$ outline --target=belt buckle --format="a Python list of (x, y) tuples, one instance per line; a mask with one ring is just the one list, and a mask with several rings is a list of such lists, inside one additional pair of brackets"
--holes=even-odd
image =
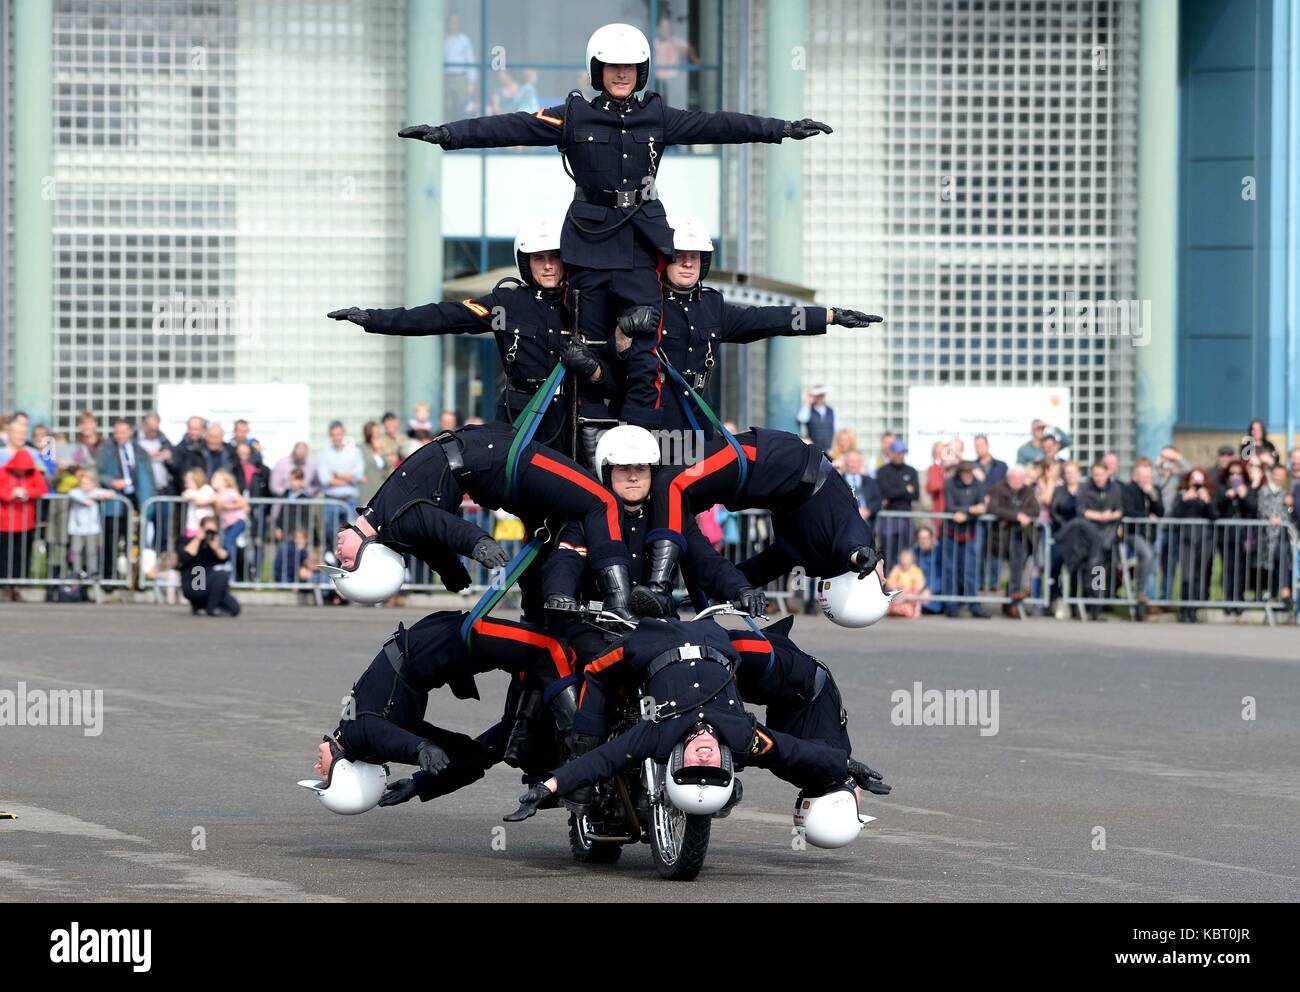
[(623, 190), (621, 191), (615, 191), (619, 208), (624, 209), (629, 209), (636, 205), (636, 190)]
[(693, 388), (698, 391), (704, 389), (706, 384), (706, 373), (693, 373), (694, 383)]
[(702, 657), (701, 646), (686, 644), (679, 649), (678, 656), (679, 660), (688, 659), (698, 659)]

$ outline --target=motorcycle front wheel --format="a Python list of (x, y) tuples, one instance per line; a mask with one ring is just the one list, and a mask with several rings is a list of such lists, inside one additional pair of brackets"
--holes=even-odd
[(694, 880), (702, 868), (706, 857), (712, 820), (710, 816), (688, 815), (664, 800), (652, 803), (650, 844), (655, 865), (661, 877), (668, 880), (687, 881)]

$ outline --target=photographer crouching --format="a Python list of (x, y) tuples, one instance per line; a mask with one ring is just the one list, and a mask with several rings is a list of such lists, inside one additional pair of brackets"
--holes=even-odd
[(229, 589), (231, 574), (227, 569), (216, 567), (228, 561), (228, 553), (223, 547), (215, 518), (208, 513), (201, 518), (198, 533), (184, 545), (179, 556), (178, 565), (182, 578), (182, 593), (191, 605), (192, 613), (197, 614), (202, 610), (211, 616), (238, 616), (240, 605)]

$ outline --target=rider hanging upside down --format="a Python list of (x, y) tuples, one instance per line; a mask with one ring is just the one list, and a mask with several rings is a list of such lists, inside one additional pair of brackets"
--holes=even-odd
[(606, 608), (626, 614), (629, 593), (628, 552), (622, 540), (620, 503), (589, 472), (558, 452), (533, 442), (516, 452), (513, 493), (508, 469), (515, 432), (509, 425), (495, 422), (442, 433), (413, 453), (396, 468), (354, 522), (340, 530), (336, 552), (343, 570), (350, 573), (364, 567), (366, 542), (371, 539), (395, 551), (417, 555), (438, 572), (447, 588), (454, 591), (467, 587), (471, 579), (456, 555), (472, 556), (489, 566), (506, 565), (506, 553), (481, 529), (457, 516), (463, 493), (483, 507), (503, 508), (520, 517), (532, 532), (546, 523), (555, 527), (568, 520), (582, 520), (589, 538), (588, 551), (591, 565), (598, 569)]
[(695, 465), (668, 468), (655, 477), (649, 554), (657, 569), (646, 586), (638, 586), (633, 593), (633, 609), (644, 615), (666, 615), (669, 587), (662, 576), (670, 573), (684, 545), (683, 529), (686, 518), (721, 502), (730, 510), (757, 508), (771, 510), (774, 542), (767, 550), (741, 564), (740, 569), (752, 586), (759, 587), (800, 565), (813, 576), (835, 576), (852, 570), (865, 575), (877, 569), (880, 559), (874, 549), (871, 527), (859, 514), (851, 490), (819, 449), (786, 432), (754, 427), (731, 438), (717, 438), (705, 445), (703, 459)]
[[(425, 719), (430, 692), (447, 686), (458, 699), (479, 699), (475, 674), (503, 670), (521, 683), (531, 679), (542, 688), (567, 679), (572, 673), (573, 652), (549, 633), (526, 624), (486, 618), (474, 621), (467, 641), (460, 632), (467, 613), (441, 610), (425, 617), (408, 629), (400, 624), (353, 686), (337, 728), (320, 742), (316, 769), (322, 781), (315, 786), (329, 805), (347, 800), (344, 794), (359, 776), (370, 783), (370, 805), (394, 805), (418, 796), (424, 801), (452, 792), (481, 778), (487, 769), (503, 759), (519, 693), (511, 691), (503, 720), (476, 739), (431, 725)], [(554, 695), (551, 708), (561, 732), (568, 732), (575, 709), (576, 693), (572, 690)], [(378, 790), (385, 779), (379, 767), (389, 761), (419, 766), (414, 776), (392, 784), (381, 797)], [(347, 762), (347, 783), (334, 781), (333, 768), (341, 760)], [(365, 797), (351, 796), (358, 805), (365, 806)], [(356, 807), (339, 812), (364, 812)]]
[[(711, 619), (692, 621), (646, 619), (586, 667), (580, 710), (574, 719), (575, 731), (601, 737), (607, 729), (606, 699), (616, 690), (644, 684), (652, 709), (635, 727), (557, 769), (552, 777), (521, 797), (519, 810), (505, 818), (510, 821), (526, 819), (558, 794), (572, 807), (575, 794), (649, 757), (670, 764), (670, 773), (679, 784), (697, 781), (704, 786), (724, 787), (731, 798), (732, 770), (749, 765), (769, 768), (808, 792), (827, 791), (850, 778), (848, 751), (819, 741), (804, 741), (758, 723), (744, 708), (733, 672), (739, 658), (726, 631)], [(718, 812), (726, 801), (705, 805), (702, 797), (699, 813)]]

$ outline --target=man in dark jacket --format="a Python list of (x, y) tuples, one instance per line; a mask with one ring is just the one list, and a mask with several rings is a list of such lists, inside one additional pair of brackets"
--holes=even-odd
[(991, 553), (1009, 562), (1010, 573), (1008, 587), (1011, 603), (1003, 608), (1004, 614), (1019, 618), (1019, 602), (1028, 596), (1024, 584), (1024, 572), (1027, 557), (1035, 545), (1039, 505), (1033, 487), (1026, 485), (1026, 472), (1024, 467), (1018, 464), (1008, 469), (1005, 478), (993, 488), (988, 501), (989, 512), (997, 518), (992, 531)]
[[(667, 575), (684, 545), (684, 519), (721, 502), (730, 510), (757, 508), (772, 510), (773, 543), (738, 567), (755, 589), (801, 565), (808, 576), (832, 577), (853, 570), (863, 574), (875, 570), (880, 562), (870, 525), (860, 516), (851, 490), (819, 449), (786, 432), (754, 427), (729, 439), (719, 438), (705, 445), (701, 462), (688, 466), (676, 466), (655, 474), (652, 506), (653, 526), (650, 532), (652, 565)], [(647, 604), (640, 612), (650, 616), (654, 607), (637, 591), (636, 601)], [(649, 586), (661, 594), (662, 577), (655, 571)]]
[[(119, 418), (113, 425), (112, 439), (101, 443), (96, 452), (96, 467), (101, 485), (112, 490), (129, 501), (138, 514), (154, 494), (155, 479), (150, 454), (134, 440), (134, 429), (130, 422)], [(114, 577), (119, 540), (125, 539), (129, 550), (128, 515), (122, 501), (108, 500), (103, 503), (103, 532), (101, 576)]]
[[(986, 526), (978, 521), (979, 516), (987, 512), (985, 485), (975, 478), (973, 463), (962, 460), (953, 476), (944, 485), (945, 512), (952, 513), (954, 517), (944, 522), (942, 544), (943, 594), (973, 597), (978, 595), (980, 568), (984, 549)], [(989, 618), (980, 603), (976, 601), (969, 604), (970, 615), (975, 618)], [(947, 617), (959, 616), (960, 603), (949, 600), (946, 604)]]
[(167, 466), (171, 474), (172, 481), (171, 485), (172, 491), (178, 494), (185, 490), (185, 476), (193, 467), (207, 472), (204, 455), (206, 420), (198, 415), (187, 418), (185, 435), (173, 449), (171, 458)]
[[(588, 102), (576, 91), (561, 105), (538, 110), (458, 121), (439, 126), (420, 125), (404, 128), (398, 136), (428, 141), (447, 149), (523, 146), (558, 146), (576, 186), (561, 238), (562, 259), (570, 268), (570, 286), (581, 293), (580, 330), (592, 340), (603, 339), (620, 314), (639, 306), (662, 309), (657, 266), (674, 257), (673, 232), (654, 184), (667, 146), (692, 144), (779, 143), (785, 138), (803, 139), (832, 129), (813, 120), (788, 121), (727, 112), (692, 112), (670, 107), (654, 92), (636, 97), (649, 80), (650, 45), (641, 32), (627, 25), (606, 25), (593, 35), (588, 46), (591, 83), (600, 93)], [(655, 409), (656, 382), (629, 383), (627, 401), (639, 407)]]
[[(1111, 595), (1113, 568), (1112, 554), (1118, 544), (1119, 522), (1123, 515), (1121, 487), (1112, 481), (1104, 461), (1098, 460), (1092, 465), (1089, 480), (1080, 486), (1078, 497), (1080, 513), (1092, 538), (1088, 564), (1088, 588), (1085, 594), (1091, 598), (1106, 598)], [(1102, 606), (1094, 605), (1087, 608), (1091, 619), (1100, 619)]]
[[(1121, 485), (1121, 506), (1125, 520), (1123, 542), (1125, 558), (1131, 553), (1137, 558), (1137, 580), (1138, 620), (1146, 619), (1149, 598), (1155, 593), (1155, 565), (1156, 523), (1164, 514), (1163, 496), (1154, 484), (1152, 462), (1141, 456), (1134, 464), (1130, 482)], [(1225, 588), (1231, 588), (1233, 577), (1225, 575)], [(1134, 521), (1148, 521), (1140, 524)]]
[[(877, 469), (876, 480), (880, 490), (882, 511), (910, 513), (922, 489), (916, 468), (904, 463), (909, 447), (900, 437), (890, 443), (888, 461)], [(914, 538), (912, 519), (908, 517), (882, 517), (877, 526), (885, 561), (891, 564), (897, 562), (899, 551), (912, 545)]]
[[(396, 805), (418, 796), (423, 801), (447, 794), (478, 780), (493, 765), (505, 759), (510, 764), (507, 730), (514, 724), (519, 694), (511, 692), (502, 721), (475, 740), (434, 726), (425, 721), (430, 693), (445, 686), (459, 699), (479, 699), (475, 676), (498, 669), (512, 675), (512, 682), (531, 682), (542, 689), (572, 674), (573, 650), (548, 633), (531, 625), (484, 617), (473, 623), (468, 639), (462, 639), (461, 628), (468, 614), (458, 611), (436, 611), (409, 628), (399, 625), (346, 696), (340, 725), (319, 745), (319, 770), (326, 779), (331, 762), (339, 757), (376, 764), (399, 762), (420, 767), (413, 777), (391, 784), (380, 805)], [(567, 732), (575, 711), (576, 691), (552, 695), (552, 713), (561, 732)]]
[(802, 790), (828, 789), (851, 779), (848, 751), (819, 741), (802, 740), (760, 724), (745, 710), (732, 674), (740, 659), (727, 633), (711, 619), (696, 621), (646, 619), (586, 667), (581, 707), (574, 721), (575, 731), (598, 738), (608, 730), (605, 698), (620, 688), (632, 689), (641, 684), (652, 705), (635, 727), (558, 768), (547, 782), (539, 784), (520, 798), (520, 809), (507, 820), (525, 819), (554, 796), (572, 796), (576, 790), (603, 781), (649, 757), (665, 762), (678, 742), (704, 736), (715, 756), (713, 764), (721, 765), (720, 748), (729, 748), (736, 769), (749, 765), (766, 768)]

